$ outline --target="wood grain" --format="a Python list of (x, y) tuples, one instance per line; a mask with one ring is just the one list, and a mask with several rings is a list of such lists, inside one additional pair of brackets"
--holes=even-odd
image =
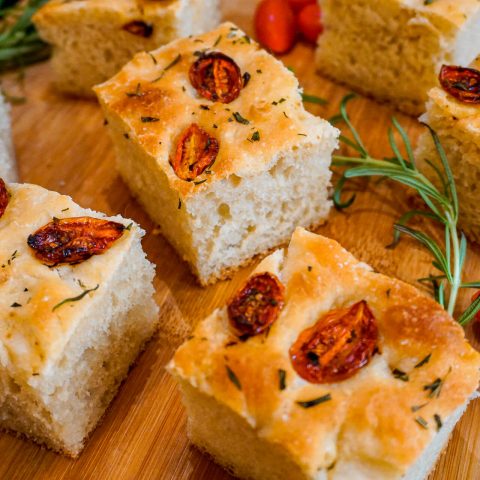
[[(51, 86), (51, 74), (47, 63), (27, 69), (23, 89), (28, 100), (13, 110), (14, 136), (22, 180), (71, 195), (79, 204), (112, 214), (118, 213), (136, 220), (147, 230), (144, 246), (150, 259), (157, 265), (156, 298), (161, 308), (162, 331), (141, 356), (100, 425), (90, 439), (80, 459), (73, 461), (6, 434), (0, 434), (0, 479), (11, 480), (35, 479), (64, 480), (143, 479), (224, 480), (231, 477), (188, 444), (185, 429), (185, 416), (175, 384), (163, 369), (174, 349), (188, 328), (225, 301), (248, 274), (249, 268), (239, 272), (232, 281), (224, 282), (202, 290), (167, 242), (155, 232), (153, 224), (131, 196), (114, 169), (114, 159), (110, 141), (102, 125), (103, 119), (96, 103), (60, 96)], [(318, 231), (339, 240), (347, 248), (380, 271), (412, 283), (430, 271), (430, 256), (413, 242), (404, 239), (395, 251), (384, 249), (391, 239), (392, 223), (408, 208), (409, 198), (401, 189), (385, 183), (351, 184), (359, 190), (354, 206), (344, 213), (333, 211), (328, 223)], [(480, 401), (475, 401), (455, 430), (449, 445), (430, 480), (475, 480), (480, 478)], [(313, 70), (313, 49), (300, 43), (290, 54), (282, 58), (286, 65), (293, 67), (305, 91), (330, 99), (328, 106), (311, 108), (312, 112), (327, 118), (336, 112), (340, 100), (347, 90), (318, 76)], [(352, 107), (352, 116), (374, 154), (389, 155), (386, 131), (392, 111), (367, 99), (359, 99)], [(251, 19), (256, 0), (223, 0), (223, 17), (234, 21), (252, 35)], [(480, 269), (480, 252), (477, 246), (470, 246), (466, 276), (473, 279)], [(397, 115), (414, 139), (422, 127), (413, 119)], [(10, 93), (18, 93), (19, 84), (11, 75), (3, 80), (3, 85)], [(469, 328), (468, 335), (478, 348), (479, 333)], [(463, 298), (463, 307), (469, 299)]]

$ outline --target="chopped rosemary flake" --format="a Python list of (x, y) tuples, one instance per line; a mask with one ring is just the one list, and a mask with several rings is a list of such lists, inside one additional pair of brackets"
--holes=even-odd
[(69, 207), (62, 209), (61, 212), (64, 212), (69, 210)]
[(156, 117), (146, 116), (142, 116), (141, 119), (142, 123), (149, 123), (158, 122), (160, 119)]
[(218, 46), (222, 39), (222, 35), (219, 35), (215, 42), (214, 41), (213, 47), (214, 47)]
[(428, 6), (429, 5), (433, 4), (435, 0), (424, 0), (424, 5)]
[(409, 381), (409, 377), (408, 374), (396, 368), (392, 371), (393, 376), (398, 379), (402, 381), (407, 382)]
[(262, 74), (263, 73), (261, 69), (257, 69), (256, 72), (258, 74)]
[(313, 269), (313, 267), (309, 265), (307, 268), (307, 269), (310, 273)]
[(259, 131), (255, 131), (252, 135), (251, 137), (251, 141), (254, 142), (259, 141), (260, 139), (260, 135)]
[(440, 415), (436, 414), (434, 414), (434, 419), (436, 423), (437, 429), (438, 432), (442, 427), (443, 425), (443, 423), (441, 419)]
[(207, 179), (203, 179), (203, 180), (193, 182), (195, 186), (196, 185), (199, 185), (207, 181)]
[(123, 136), (128, 140), (130, 138), (128, 133), (124, 133)]
[(428, 363), (432, 355), (431, 353), (430, 353), (423, 359), (418, 363), (416, 364), (414, 368), (419, 368)]
[(239, 123), (246, 125), (247, 125), (250, 123), (249, 120), (245, 119), (239, 112), (234, 112), (233, 115), (234, 119)]
[(427, 403), (429, 402), (425, 403), (421, 405), (415, 405), (411, 407), (411, 411), (414, 413), (425, 407), (425, 406), (429, 404)]
[(442, 378), (438, 378), (434, 380), (431, 384), (425, 385), (423, 388), (424, 391), (429, 391), (428, 397), (431, 398), (439, 398), (444, 383), (447, 377), (451, 371), (451, 366), (449, 370), (443, 379)]
[(181, 60), (182, 56), (181, 54), (178, 54), (172, 62), (167, 65), (163, 70), (160, 76), (153, 80), (152, 79), (152, 83), (154, 83), (158, 81), (163, 78), (164, 74), (170, 69), (173, 67)]
[(9, 307), (13, 308), (17, 308), (22, 306), (22, 305), (16, 302), (15, 302)]
[(278, 369), (279, 385), (279, 390), (283, 391), (286, 387), (286, 371), (282, 369)]
[(286, 113), (287, 112), (283, 111), (283, 115), (286, 116), (284, 117), (288, 119), (289, 118)]
[(241, 391), (242, 389), (241, 383), (240, 382), (238, 378), (231, 368), (227, 365), (226, 364), (226, 369), (229, 380), (234, 384), (237, 389)]
[(428, 422), (422, 417), (420, 416), (415, 418), (415, 422), (420, 425), (423, 429), (428, 429)]
[(133, 225), (133, 222), (132, 222), (126, 227), (125, 228), (126, 231), (130, 231)]
[(65, 304), (71, 302), (75, 302), (81, 300), (88, 294), (92, 292), (97, 290), (99, 288), (99, 284), (97, 284), (94, 288), (86, 290), (79, 295), (75, 297), (69, 298), (63, 300), (52, 308), (52, 312), (56, 310)]
[(151, 52), (147, 52), (149, 56), (150, 56), (152, 60), (155, 65), (158, 63), (155, 57)]
[(325, 105), (329, 103), (328, 102), (327, 100), (317, 96), (311, 94), (307, 94), (303, 93), (302, 96), (302, 101), (305, 103), (309, 103), (321, 105)]
[(200, 105), (200, 109), (205, 110), (210, 110), (210, 107), (207, 105)]
[(218, 126), (215, 124), (213, 124), (213, 128), (218, 129)]
[(176, 208), (181, 209), (182, 207), (182, 202), (180, 198), (179, 197), (178, 203), (178, 207)]
[(301, 133), (296, 134), (299, 136), (303, 136), (307, 137), (307, 134)]
[(248, 84), (251, 78), (251, 77), (250, 73), (246, 72), (243, 75), (243, 88), (245, 88)]
[(296, 403), (303, 408), (307, 409), (313, 407), (331, 400), (331, 394), (329, 393), (325, 395), (311, 400), (305, 401), (297, 401)]
[(126, 96), (129, 97), (140, 97), (142, 96), (141, 89), (141, 85), (142, 84), (138, 83), (134, 92), (126, 92)]
[(386, 294), (387, 297), (390, 297), (391, 291), (391, 289), (387, 289)]

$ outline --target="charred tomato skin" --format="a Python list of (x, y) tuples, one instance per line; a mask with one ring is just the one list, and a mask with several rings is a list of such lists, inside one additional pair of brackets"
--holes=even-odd
[(348, 379), (369, 363), (371, 358), (377, 350), (378, 338), (378, 330), (375, 318), (369, 308), (366, 301), (361, 301), (349, 307), (330, 311), (319, 319), (315, 325), (304, 330), (291, 347), (289, 351), (292, 364), (298, 375), (308, 382), (316, 384), (333, 383)]
[(217, 139), (209, 134), (195, 123), (193, 123), (188, 128), (183, 131), (178, 140), (174, 158), (172, 162), (172, 166), (177, 176), (181, 179), (187, 181), (193, 181), (214, 163), (219, 151), (219, 143)]
[(189, 72), (189, 78), (192, 85), (195, 88), (199, 95), (213, 102), (218, 102), (226, 104), (230, 103), (238, 97), (244, 85), (244, 80), (240, 68), (233, 59), (220, 52), (211, 52), (201, 55), (191, 66)]
[(35, 252), (35, 257), (51, 267), (60, 264), (75, 264), (83, 262), (92, 256), (101, 254), (110, 248), (115, 241), (122, 236), (125, 229), (124, 225), (116, 222), (90, 217), (72, 217), (74, 218), (55, 219), (39, 229), (28, 237), (27, 243)]
[(439, 75), (439, 80), (441, 85), (444, 90), (462, 103), (473, 104), (480, 104), (480, 71), (472, 68), (467, 68), (456, 66), (443, 65)]
[(7, 189), (4, 181), (1, 177), (0, 180), (0, 219), (3, 215), (8, 205), (9, 201), (9, 197)]
[(153, 33), (153, 25), (149, 23), (145, 22), (141, 20), (134, 20), (127, 23), (122, 26), (123, 30), (131, 34), (145, 38), (150, 38)]
[(276, 276), (269, 272), (264, 272), (253, 275), (242, 288), (237, 293), (229, 303), (227, 310), (230, 324), (237, 335), (242, 338), (247, 338), (261, 334), (271, 327), (278, 317), (284, 305), (284, 286)]

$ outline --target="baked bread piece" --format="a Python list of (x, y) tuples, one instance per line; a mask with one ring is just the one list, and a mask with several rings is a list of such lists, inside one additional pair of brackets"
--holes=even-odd
[(240, 478), (271, 480), (281, 478), (292, 480), (387, 480), (394, 479), (423, 480), (428, 474), (479, 384), (480, 355), (466, 341), (462, 328), (435, 302), (407, 284), (373, 272), (334, 241), (299, 229), (295, 231), (287, 252), (279, 250), (260, 263), (247, 285), (226, 307), (218, 309), (198, 326), (189, 340), (177, 350), (168, 368), (180, 383), (189, 418), (188, 430), (191, 441)]
[(62, 91), (82, 96), (93, 96), (92, 87), (112, 76), (139, 51), (151, 50), (180, 37), (203, 32), (215, 27), (220, 21), (219, 0), (82, 0), (74, 1), (52, 0), (37, 12), (33, 20), (42, 38), (54, 46), (52, 64), (56, 74), (56, 85)]
[[(480, 176), (480, 58), (472, 64), (472, 68), (477, 70), (478, 84), (477, 82), (478, 98), (477, 103), (465, 103), (451, 95), (441, 87), (436, 87), (430, 90), (426, 114), (419, 119), (430, 125), (436, 132), (446, 153), (456, 183), (460, 209), (459, 221), (462, 228), (472, 241), (480, 242), (480, 193), (478, 187)], [(433, 182), (440, 186), (438, 177), (426, 160), (440, 166), (440, 161), (430, 134), (426, 131), (419, 139), (416, 155), (420, 166)]]
[(480, 3), (476, 0), (437, 0), (428, 2), (423, 0), (319, 0), (323, 13), (324, 33), (320, 36), (317, 54), (317, 66), (319, 72), (362, 93), (392, 104), (407, 114), (418, 115), (423, 112), (429, 89), (436, 85), (436, 77), (442, 63), (467, 66), (480, 52)]
[(0, 178), (10, 181), (17, 181), (17, 172), (11, 134), (10, 115), (10, 107), (0, 92)]
[[(98, 423), (138, 354), (154, 332), (157, 324), (158, 309), (152, 297), (154, 268), (146, 258), (140, 242), (144, 233), (138, 225), (119, 216), (106, 219), (102, 214), (79, 207), (70, 198), (33, 185), (7, 184), (9, 202), (5, 209), (4, 183), (0, 196), (0, 236), (0, 428), (23, 435), (54, 450), (75, 457), (81, 452), (86, 438)], [(45, 237), (36, 230), (47, 224), (50, 229), (49, 243), (45, 246)], [(66, 217), (88, 217), (88, 221), (74, 224)]]
[(152, 53), (140, 53), (111, 80), (95, 88), (104, 111), (117, 153), (118, 169), (131, 190), (204, 285), (225, 277), (253, 257), (287, 241), (297, 225), (314, 226), (323, 222), (332, 206), (328, 196), (331, 154), (337, 144), (338, 131), (327, 122), (308, 113), (303, 106), (298, 82), (294, 75), (232, 24), (226, 22), (218, 29), (201, 36), (176, 41)]

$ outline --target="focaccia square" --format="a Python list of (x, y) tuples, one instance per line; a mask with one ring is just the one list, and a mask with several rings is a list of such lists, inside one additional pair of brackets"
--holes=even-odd
[(206, 31), (218, 25), (220, 19), (219, 0), (79, 0), (73, 1), (51, 0), (34, 15), (33, 20), (42, 38), (53, 46), (52, 64), (56, 77), (56, 85), (62, 91), (82, 96), (94, 96), (93, 86), (106, 80), (112, 76), (138, 52), (152, 50), (177, 38)]
[(3, 178), (8, 181), (17, 181), (17, 171), (11, 133), (10, 107), (1, 93), (0, 94), (0, 178)]
[(438, 304), (409, 285), (376, 273), (356, 259), (333, 240), (297, 228), (287, 251), (279, 250), (264, 260), (232, 300), (198, 325), (193, 334), (176, 352), (168, 368), (179, 382), (188, 414), (188, 431), (191, 441), (240, 478), (262, 480), (423, 480), (432, 469), (453, 428), (477, 389), (479, 382), (480, 355), (467, 343), (463, 330)]
[(338, 131), (326, 121), (312, 115), (304, 109), (298, 82), (292, 72), (231, 23), (225, 23), (219, 28), (201, 36), (178, 40), (153, 52), (139, 54), (113, 78), (95, 89), (104, 111), (116, 151), (119, 172), (154, 221), (161, 226), (164, 235), (190, 265), (203, 285), (224, 278), (254, 257), (288, 240), (296, 226), (314, 226), (323, 222), (332, 206), (328, 196), (331, 154), (337, 144)]
[(98, 423), (138, 354), (154, 332), (158, 321), (158, 309), (153, 299), (153, 285), (154, 267), (146, 258), (141, 246), (143, 231), (137, 224), (119, 216), (108, 218), (99, 213), (79, 207), (70, 198), (33, 185), (6, 184), (0, 179), (0, 429), (23, 435), (56, 451), (75, 457), (80, 453), (88, 436)]
[(400, 110), (413, 115), (418, 115), (424, 111), (428, 91), (436, 85), (436, 77), (443, 63), (467, 66), (480, 52), (480, 3), (476, 0), (319, 0), (322, 8), (325, 30), (319, 38), (317, 57), (318, 71), (362, 93), (392, 104)]
[[(480, 242), (480, 191), (478, 186), (480, 179), (480, 57), (471, 65), (470, 69), (461, 69), (453, 80), (454, 86), (450, 93), (442, 87), (436, 87), (430, 90), (427, 111), (420, 119), (436, 131), (445, 152), (455, 180), (459, 200), (460, 212), (459, 222), (462, 228), (472, 241)], [(419, 139), (416, 156), (422, 169), (426, 172), (432, 181), (441, 187), (438, 176), (427, 162), (432, 162), (442, 169), (439, 157), (430, 134), (426, 131)], [(445, 66), (444, 70), (451, 67)]]

